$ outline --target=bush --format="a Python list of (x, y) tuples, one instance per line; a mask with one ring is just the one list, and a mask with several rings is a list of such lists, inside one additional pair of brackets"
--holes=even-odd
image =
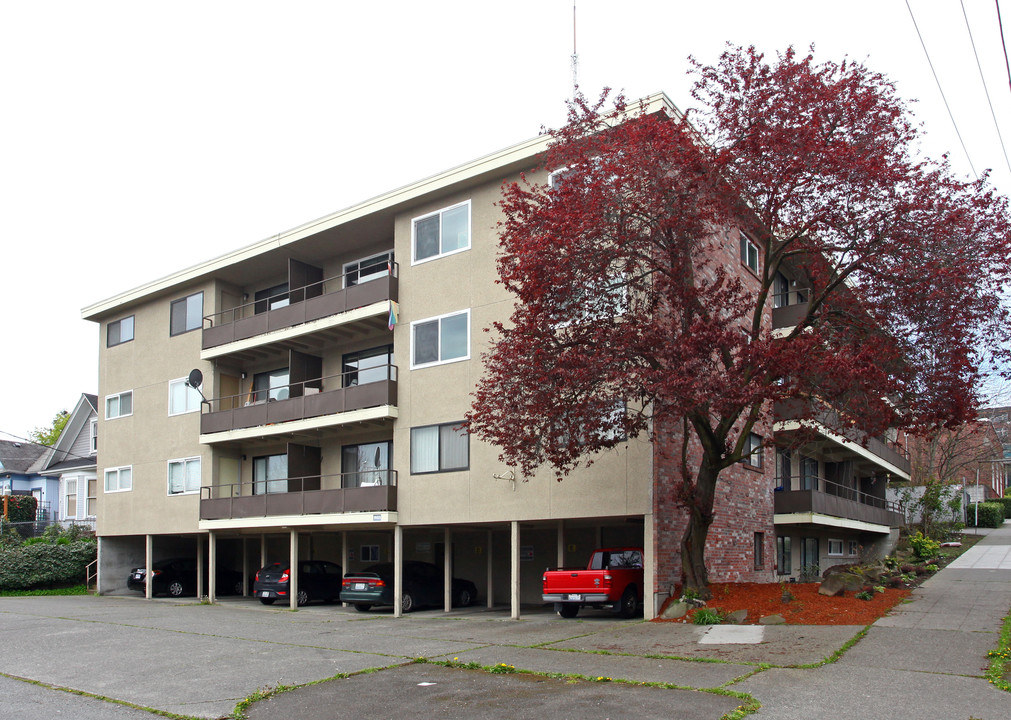
[[(1001, 526), (1005, 518), (1005, 512), (1004, 505), (1000, 502), (985, 502), (981, 503), (967, 505), (967, 525), (972, 526), (975, 524), (979, 527), (997, 528)], [(978, 524), (976, 523), (977, 511), (978, 507)]]
[(37, 512), (37, 501), (35, 497), (31, 495), (11, 495), (8, 499), (8, 520), (13, 523), (24, 522), (32, 522), (36, 520)]
[(710, 625), (721, 624), (724, 618), (723, 614), (717, 608), (711, 608), (705, 607), (699, 609), (693, 614), (692, 619), (693, 624), (700, 625)]
[(998, 502), (1002, 504), (1004, 509), (1004, 515), (1006, 519), (1011, 518), (1011, 496), (1007, 496), (995, 499), (994, 502)]
[(45, 542), (8, 547), (0, 551), (0, 590), (17, 590), (79, 584), (84, 580), (87, 565), (96, 559), (98, 546), (92, 541), (83, 540), (67, 544), (57, 545)]
[(915, 555), (919, 558), (925, 559), (935, 558), (940, 549), (940, 543), (937, 541), (925, 536), (918, 530), (917, 533), (909, 538), (909, 542)]

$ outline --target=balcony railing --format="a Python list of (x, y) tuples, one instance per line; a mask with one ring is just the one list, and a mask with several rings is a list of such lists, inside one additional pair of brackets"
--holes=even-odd
[(808, 289), (797, 289), (773, 294), (773, 301), (772, 320), (774, 329), (787, 328), (795, 326), (803, 318), (807, 311), (808, 298), (810, 294)]
[[(259, 517), (335, 514), (362, 512), (395, 512), (397, 503), (397, 474), (395, 470), (383, 469), (340, 474), (236, 483), (201, 488), (200, 520), (236, 519)], [(286, 487), (287, 491), (270, 492), (279, 487)], [(332, 484), (339, 487), (327, 488), (323, 486)]]
[[(274, 298), (254, 300), (233, 308), (204, 317), (202, 344), (204, 350), (278, 330), (285, 329), (380, 302), (398, 299), (398, 264), (393, 262), (391, 274), (347, 287), (344, 274), (290, 290)], [(282, 295), (286, 295), (288, 303), (280, 308), (268, 309)]]
[(882, 440), (876, 437), (870, 436), (858, 429), (848, 425), (843, 421), (838, 412), (826, 406), (817, 406), (815, 401), (800, 399), (775, 402), (774, 413), (777, 420), (791, 420), (810, 419), (820, 424), (833, 433), (843, 437), (851, 442), (865, 447), (870, 453), (892, 465), (908, 475), (911, 471), (911, 464), (908, 451), (900, 445)]
[[(208, 434), (339, 414), (351, 411), (387, 405), (395, 406), (397, 401), (397, 366), (384, 365), (262, 390), (253, 390), (242, 394), (225, 396), (209, 400), (201, 417), (201, 434)], [(376, 379), (358, 384), (362, 376)]]
[(777, 478), (777, 488), (774, 501), (775, 514), (814, 513), (892, 527), (903, 526), (905, 516), (902, 508), (899, 504), (820, 477), (790, 477), (790, 487), (802, 487), (808, 484), (808, 489), (780, 490), (786, 484), (783, 478)]

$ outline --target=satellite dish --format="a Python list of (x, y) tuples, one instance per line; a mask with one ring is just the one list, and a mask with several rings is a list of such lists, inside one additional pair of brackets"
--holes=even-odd
[(202, 384), (203, 379), (202, 372), (198, 369), (193, 369), (189, 374), (187, 380), (187, 384), (194, 389), (199, 388)]

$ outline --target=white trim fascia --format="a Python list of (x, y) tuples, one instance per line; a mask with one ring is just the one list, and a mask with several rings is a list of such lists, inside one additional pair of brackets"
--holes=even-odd
[(804, 524), (831, 527), (883, 534), (888, 534), (892, 529), (888, 526), (811, 512), (794, 513), (774, 514), (774, 526)]
[(389, 405), (375, 407), (323, 416), (221, 432), (199, 435), (199, 443), (211, 445), (224, 442), (252, 439), (313, 431), (322, 428), (381, 419), (394, 419), (398, 417), (397, 407)]
[(813, 429), (825, 437), (883, 468), (898, 480), (911, 481), (910, 475), (896, 466), (875, 454), (868, 449), (832, 431), (819, 422), (812, 420), (787, 420), (774, 422), (773, 432), (781, 432), (797, 430), (803, 427)]
[[(191, 283), (225, 268), (256, 257), (316, 234), (369, 215), (409, 204), (416, 204), (419, 199), (516, 163), (532, 159), (547, 151), (552, 136), (545, 134), (519, 143), (408, 185), (398, 188), (355, 205), (280, 233), (245, 247), (153, 281), (120, 294), (84, 307), (81, 312), (82, 319), (96, 321), (104, 315), (180, 285)], [(648, 114), (665, 109), (678, 117), (681, 113), (662, 91), (642, 99), (641, 103)], [(629, 109), (634, 112), (638, 103), (628, 102)]]
[(327, 525), (353, 525), (383, 528), (393, 527), (398, 521), (398, 513), (394, 511), (384, 511), (380, 512), (363, 512), (320, 514), (293, 516), (279, 516), (202, 520), (198, 524), (198, 530), (274, 529), (294, 526), (299, 527)]
[(376, 316), (385, 316), (389, 315), (390, 301), (384, 300), (363, 307), (329, 316), (290, 327), (261, 334), (241, 340), (228, 343), (205, 350), (200, 351), (200, 360), (212, 360), (225, 355), (257, 348), (271, 343), (284, 341)]

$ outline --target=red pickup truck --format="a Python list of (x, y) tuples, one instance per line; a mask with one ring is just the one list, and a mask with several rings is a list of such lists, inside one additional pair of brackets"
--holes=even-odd
[(542, 601), (553, 603), (555, 611), (563, 618), (574, 618), (583, 605), (619, 613), (625, 617), (634, 617), (641, 611), (644, 581), (642, 548), (601, 548), (593, 553), (585, 570), (565, 569), (548, 569), (543, 573)]

